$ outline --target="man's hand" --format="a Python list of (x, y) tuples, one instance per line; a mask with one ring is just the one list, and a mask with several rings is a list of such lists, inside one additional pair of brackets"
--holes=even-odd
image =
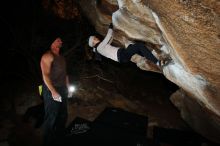
[(54, 92), (51, 92), (53, 99), (54, 100), (58, 102), (62, 102), (62, 98), (59, 93), (58, 94), (55, 90)]
[(70, 92), (69, 90), (68, 95), (67, 97), (70, 98), (73, 96), (73, 92)]

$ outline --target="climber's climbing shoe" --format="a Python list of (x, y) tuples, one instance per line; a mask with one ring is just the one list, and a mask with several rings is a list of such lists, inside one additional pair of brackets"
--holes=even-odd
[(169, 58), (166, 58), (162, 60), (159, 61), (159, 65), (162, 67), (164, 67), (171, 63), (172, 62), (173, 62), (172, 58), (168, 57)]

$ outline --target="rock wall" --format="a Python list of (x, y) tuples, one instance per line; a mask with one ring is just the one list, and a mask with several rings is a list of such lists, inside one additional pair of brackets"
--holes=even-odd
[(122, 46), (124, 45), (123, 36), (131, 40), (140, 40), (152, 45), (159, 55), (164, 54), (168, 54), (172, 59), (174, 61), (162, 69), (164, 76), (171, 81), (178, 85), (181, 89), (172, 96), (172, 101), (180, 110), (183, 118), (198, 132), (212, 140), (220, 142), (220, 58), (220, 16), (220, 4), (219, 0), (133, 0), (90, 0), (90, 3), (86, 0), (78, 0), (79, 3), (84, 13), (95, 27), (97, 31), (104, 36), (106, 34), (109, 23), (113, 21), (114, 29), (114, 36), (115, 42)]
[[(156, 1), (151, 0), (147, 2), (155, 13), (155, 19), (163, 34), (164, 38), (169, 46), (169, 53), (175, 63), (166, 67), (163, 71), (165, 76), (170, 80), (180, 86), (183, 90), (181, 90), (182, 94), (187, 95), (181, 98), (183, 104), (181, 106), (177, 106), (181, 111), (182, 117), (198, 132), (211, 139), (219, 142), (220, 124), (220, 91), (219, 93), (220, 85), (220, 70), (219, 66), (220, 62), (219, 58), (220, 54), (219, 45), (220, 47), (219, 26), (220, 23), (219, 18), (219, 11), (220, 5), (219, 1), (184, 1)], [(177, 105), (174, 99), (179, 100), (177, 96), (173, 96), (173, 103)]]
[[(163, 68), (163, 72), (166, 77), (167, 78), (178, 85), (181, 89), (179, 93), (188, 95), (181, 98), (175, 94), (172, 98), (173, 103), (180, 109), (182, 116), (196, 131), (213, 140), (220, 142), (220, 78), (220, 48), (220, 30), (219, 32), (220, 21), (219, 17), (220, 11), (220, 2), (217, 0), (168, 0), (170, 1), (162, 0), (93, 0), (89, 4), (87, 0), (80, 0), (80, 4), (82, 7), (84, 12), (100, 34), (105, 35), (106, 33), (108, 24), (112, 21), (115, 29), (115, 39), (123, 44), (122, 38), (124, 36), (132, 40), (141, 40), (153, 44), (163, 46), (159, 50), (165, 53), (168, 53), (174, 62)], [(192, 106), (188, 105), (189, 110), (178, 105), (177, 103), (184, 105), (192, 102)], [(206, 116), (201, 116), (203, 112), (207, 113)], [(205, 130), (208, 128), (213, 130)], [(180, 100), (182, 102), (176, 102)]]
[(76, 18), (80, 16), (79, 11), (77, 7), (77, 5), (75, 1), (76, 0), (43, 0), (42, 2), (44, 9), (48, 10), (55, 14), (56, 15), (61, 18), (70, 20)]

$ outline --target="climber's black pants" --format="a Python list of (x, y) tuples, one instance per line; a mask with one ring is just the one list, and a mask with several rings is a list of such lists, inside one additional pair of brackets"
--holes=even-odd
[(45, 111), (45, 115), (43, 127), (44, 141), (44, 145), (52, 145), (56, 140), (57, 139), (62, 138), (60, 137), (64, 135), (65, 126), (67, 119), (67, 88), (65, 87), (55, 87), (57, 91), (61, 96), (62, 98), (62, 102), (58, 102), (53, 100), (51, 93), (45, 84), (43, 84), (43, 94)]
[(126, 49), (124, 48), (120, 48), (117, 53), (118, 59), (120, 63), (125, 63), (130, 61), (131, 57), (135, 54), (141, 55), (142, 56), (156, 64), (158, 60), (157, 59), (146, 46), (142, 43), (136, 43), (134, 44), (130, 44)]

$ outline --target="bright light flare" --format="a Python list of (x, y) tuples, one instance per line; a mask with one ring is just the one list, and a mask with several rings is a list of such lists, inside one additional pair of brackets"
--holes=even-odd
[(75, 92), (76, 91), (76, 87), (72, 85), (70, 86), (69, 87), (69, 91), (71, 92)]

